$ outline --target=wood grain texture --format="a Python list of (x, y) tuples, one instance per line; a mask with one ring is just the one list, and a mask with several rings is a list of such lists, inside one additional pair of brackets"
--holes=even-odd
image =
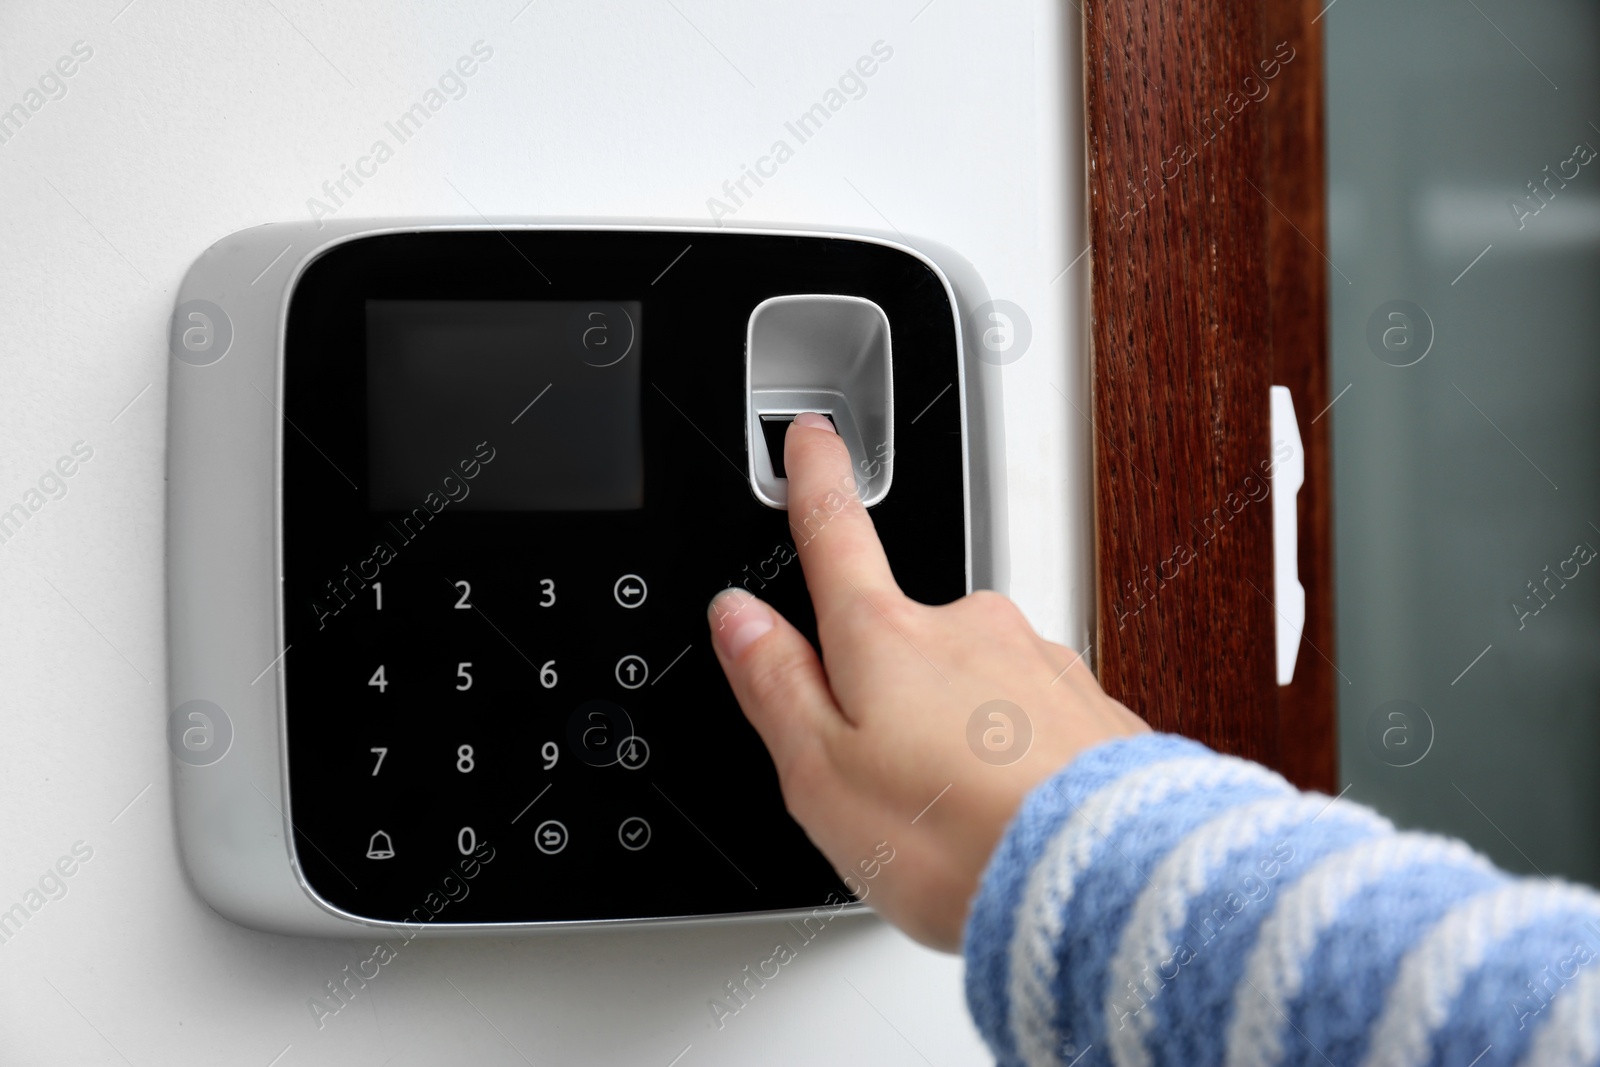
[(1323, 413), (1330, 402), (1328, 296), (1330, 267), (1323, 257), (1327, 250), (1326, 227), (1323, 42), (1320, 25), (1314, 22), (1326, 0), (1295, 0), (1266, 5), (1267, 42), (1287, 41), (1298, 54), (1264, 103), (1266, 139), (1266, 193), (1272, 204), (1267, 227), (1268, 282), (1273, 382), (1290, 388), (1306, 453), (1306, 478), (1298, 500), (1299, 576), (1306, 590), (1307, 615), (1293, 683), (1279, 689), (1280, 771), (1302, 788), (1337, 790), (1337, 689), (1343, 683), (1336, 670), (1332, 544), (1331, 418)]
[(1272, 384), (1267, 273), (1266, 112), (1250, 95), (1300, 73), (1291, 62), (1266, 81), (1260, 65), (1273, 62), (1260, 3), (1217, 0), (1089, 0), (1084, 6), (1092, 277), (1097, 552), (1099, 563), (1097, 666), (1104, 687), (1159, 728), (1191, 735), (1223, 751), (1279, 764), (1279, 720), (1273, 635), (1271, 505), (1261, 494), (1261, 465), (1270, 460), (1268, 387)]

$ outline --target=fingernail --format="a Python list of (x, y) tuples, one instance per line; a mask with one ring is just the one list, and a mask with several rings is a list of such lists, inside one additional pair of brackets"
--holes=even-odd
[(797, 425), (824, 430), (831, 433), (837, 433), (836, 428), (831, 420), (824, 415), (813, 412), (806, 412), (796, 415), (793, 421)]
[(744, 650), (774, 627), (775, 619), (771, 608), (741, 589), (729, 588), (714, 597), (708, 608), (713, 640), (726, 659), (736, 659)]

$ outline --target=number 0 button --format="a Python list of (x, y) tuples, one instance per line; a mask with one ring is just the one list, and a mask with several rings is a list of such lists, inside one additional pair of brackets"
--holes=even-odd
[(636, 689), (644, 685), (648, 675), (648, 666), (642, 657), (635, 655), (627, 655), (618, 661), (615, 670), (615, 676), (618, 683), (627, 689)]

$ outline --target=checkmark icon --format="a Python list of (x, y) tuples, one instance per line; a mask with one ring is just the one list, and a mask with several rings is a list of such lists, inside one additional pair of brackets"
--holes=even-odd
[(622, 847), (629, 851), (640, 851), (648, 845), (651, 839), (651, 827), (645, 819), (635, 816), (624, 819), (618, 829), (618, 840)]

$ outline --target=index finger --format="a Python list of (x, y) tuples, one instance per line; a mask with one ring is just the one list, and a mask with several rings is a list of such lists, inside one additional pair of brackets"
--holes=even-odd
[(785, 437), (789, 522), (820, 626), (829, 615), (858, 596), (900, 592), (871, 519), (860, 500), (852, 463), (846, 445), (825, 416), (807, 412), (795, 417)]

